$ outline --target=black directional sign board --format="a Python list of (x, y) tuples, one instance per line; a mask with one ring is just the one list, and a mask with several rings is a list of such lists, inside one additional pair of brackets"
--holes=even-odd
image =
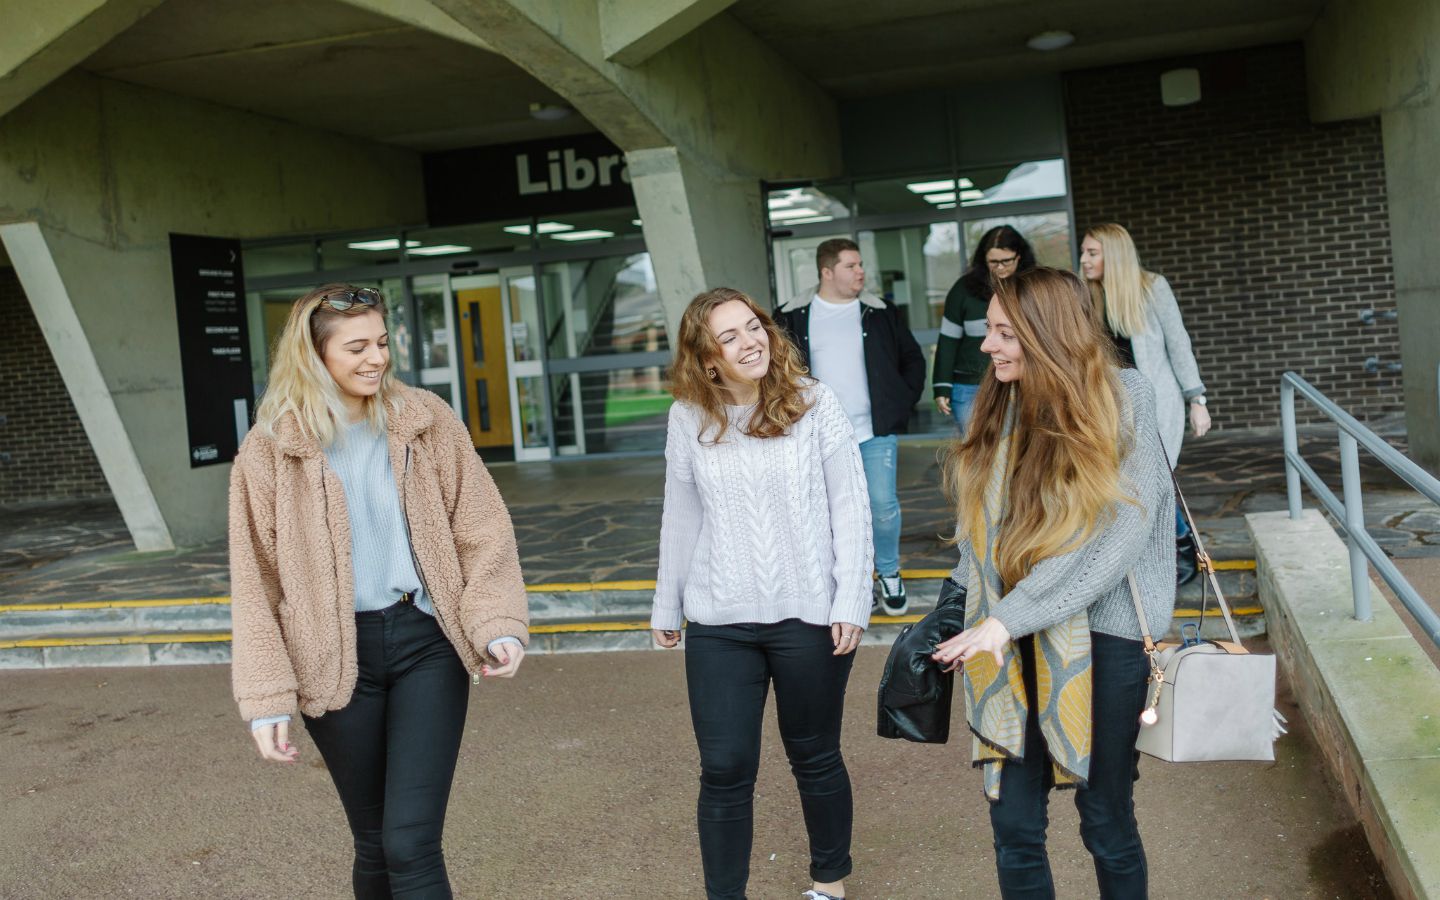
[(231, 239), (172, 234), (170, 238), (191, 468), (232, 461), (249, 425), (254, 405), (254, 396), (239, 241)]

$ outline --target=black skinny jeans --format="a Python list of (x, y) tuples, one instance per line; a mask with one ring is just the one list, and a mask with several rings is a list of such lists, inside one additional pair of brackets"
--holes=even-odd
[(843, 879), (853, 868), (850, 853), (853, 804), (849, 777), (840, 750), (844, 697), (854, 654), (835, 657), (830, 628), (793, 619), (771, 624), (687, 625), (685, 659), (692, 720), (702, 763), (697, 815), (706, 893), (709, 900), (744, 900), (753, 838), (753, 794), (760, 758), (762, 721), (769, 685), (773, 679), (780, 732), (799, 792), (811, 850), (811, 878), (822, 883)]
[[(1134, 748), (1139, 728), (1138, 717), (1144, 706), (1149, 667), (1141, 642), (1092, 632), (1092, 750), (1088, 786), (1074, 791), (1082, 838), (1093, 859), (1102, 900), (1143, 900), (1148, 896), (1146, 860), (1134, 812), (1133, 787), (1138, 775), (1139, 753)], [(1049, 791), (1053, 786), (1053, 771), (1033, 702), (1027, 723), (1024, 760), (1003, 763), (999, 801), (989, 806), (1001, 893), (1004, 900), (1053, 900), (1055, 893), (1046, 848)], [(1034, 698), (1036, 679), (1032, 636), (1019, 640), (1027, 695)]]
[(469, 678), (454, 649), (433, 618), (406, 601), (376, 612), (356, 613), (358, 681), (348, 706), (304, 721), (333, 778), (354, 837), (353, 890), (359, 900), (452, 898), (441, 846), (443, 825), (467, 711)]

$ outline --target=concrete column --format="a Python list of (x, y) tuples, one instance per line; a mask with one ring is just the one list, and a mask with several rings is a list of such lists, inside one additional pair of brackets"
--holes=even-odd
[(743, 290), (765, 305), (770, 292), (760, 184), (757, 179), (718, 179), (683, 159), (674, 146), (628, 152), (627, 159), (631, 179), (666, 318), (672, 348), (678, 339), (680, 318), (687, 304), (698, 293), (709, 288), (724, 286)]
[(106, 383), (70, 295), (39, 226), (33, 222), (0, 226), (0, 240), (5, 246), (120, 511), (138, 551), (171, 550), (174, 546), (171, 534), (113, 396)]
[(1440, 100), (1423, 106), (1399, 108), (1382, 113), (1383, 135), (1392, 250), (1398, 312), (1403, 385), (1410, 456), (1433, 472), (1440, 472), (1440, 389), (1436, 389), (1440, 360), (1440, 256), (1435, 253), (1435, 235), (1440, 223), (1440, 179), (1436, 175), (1436, 161), (1440, 156)]
[(1330, 0), (1306, 36), (1307, 68), (1311, 117), (1319, 123), (1379, 115), (1382, 125), (1393, 262), (1400, 330), (1400, 356), (1410, 456), (1432, 471), (1440, 472), (1440, 397), (1437, 393), (1437, 367), (1440, 355), (1440, 258), (1434, 251), (1434, 235), (1440, 222), (1440, 182), (1435, 175), (1435, 160), (1440, 157), (1440, 3), (1430, 0)]

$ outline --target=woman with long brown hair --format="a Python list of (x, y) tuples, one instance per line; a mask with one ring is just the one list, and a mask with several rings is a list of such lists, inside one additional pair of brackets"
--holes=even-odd
[(991, 357), (991, 375), (980, 388), (970, 429), (945, 460), (946, 483), (956, 501), (961, 560), (951, 577), (968, 589), (964, 632), (938, 645), (934, 658), (947, 667), (962, 667), (973, 762), (984, 769), (1001, 891), (1006, 900), (1054, 897), (1045, 841), (1050, 787), (1074, 787), (1083, 841), (1093, 857), (1101, 898), (1144, 898), (1147, 894), (1146, 862), (1132, 803), (1139, 754), (1134, 750), (1149, 672), (1134, 597), (1157, 634), (1167, 630), (1174, 604), (1173, 489), (1157, 427), (1152, 387), (1138, 371), (1119, 369), (1082, 282), (1072, 273), (1040, 268), (999, 283), (989, 307), (984, 351)]
[[(352, 887), (356, 898), (447, 898), (452, 896), (440, 841), (473, 681), (513, 676), (523, 658), (529, 617), (516, 544), (506, 506), (475, 453), (468, 431), (444, 400), (429, 391), (408, 388), (393, 376), (383, 296), (373, 288), (331, 283), (298, 299), (277, 342), (267, 388), (232, 470), (229, 513), (234, 695), (262, 759), (293, 765), (299, 754), (289, 735), (292, 714), (299, 711), (336, 787), (353, 835)], [(488, 732), (504, 731), (504, 723), (484, 723)]]
[(780, 731), (797, 783), (811, 851), (811, 900), (845, 897), (843, 879), (851, 872), (852, 793), (840, 746), (844, 696), (855, 649), (870, 618), (872, 555), (868, 496), (861, 458), (846, 413), (831, 390), (806, 376), (797, 350), (752, 299), (738, 290), (719, 288), (698, 295), (683, 313), (673, 367), (659, 564), (652, 618), (655, 641), (666, 648), (677, 646), (686, 620), (685, 663), (691, 715), (702, 764), (697, 814), (706, 896), (712, 900), (744, 900), (753, 832), (753, 793), (760, 755), (763, 712), (769, 687), (774, 686)]

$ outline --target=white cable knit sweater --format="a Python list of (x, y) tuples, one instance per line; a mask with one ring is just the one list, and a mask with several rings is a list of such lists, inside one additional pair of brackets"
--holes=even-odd
[(749, 418), (751, 407), (730, 407), (731, 427), (720, 444), (700, 443), (701, 411), (678, 401), (670, 409), (666, 449), (666, 476), (656, 593), (652, 613), (652, 628), (677, 630), (684, 619), (705, 624), (771, 623), (794, 618), (825, 627), (838, 621), (868, 627), (873, 557), (869, 503), (862, 461), (847, 416), (834, 394), (820, 382), (806, 386), (813, 407), (782, 437), (763, 439), (747, 436), (738, 428)]

